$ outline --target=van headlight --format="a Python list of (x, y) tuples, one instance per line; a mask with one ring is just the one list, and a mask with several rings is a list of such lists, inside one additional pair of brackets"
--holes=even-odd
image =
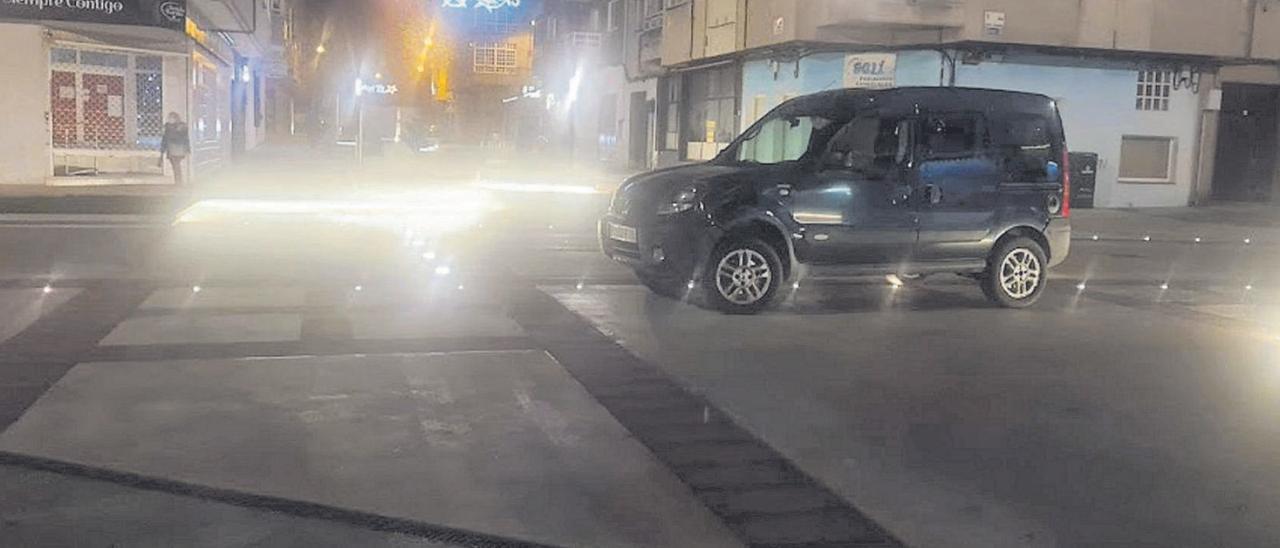
[(680, 189), (672, 195), (670, 199), (663, 202), (658, 206), (657, 215), (671, 215), (688, 211), (693, 209), (697, 206), (698, 200), (698, 195), (696, 187), (691, 186), (687, 186)]

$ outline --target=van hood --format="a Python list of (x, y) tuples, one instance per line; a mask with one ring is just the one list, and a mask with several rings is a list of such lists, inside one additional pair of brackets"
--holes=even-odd
[(707, 163), (702, 163), (661, 169), (636, 175), (628, 179), (619, 187), (611, 206), (611, 213), (626, 218), (647, 217), (653, 215), (661, 201), (669, 199), (683, 187), (689, 185), (712, 189), (735, 178), (744, 169), (737, 166)]

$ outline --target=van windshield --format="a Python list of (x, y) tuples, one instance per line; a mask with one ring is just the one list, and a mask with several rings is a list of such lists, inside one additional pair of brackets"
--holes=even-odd
[(734, 146), (729, 149), (718, 159), (723, 162), (773, 165), (816, 157), (843, 123), (830, 112), (799, 112), (793, 109), (774, 111), (747, 131)]

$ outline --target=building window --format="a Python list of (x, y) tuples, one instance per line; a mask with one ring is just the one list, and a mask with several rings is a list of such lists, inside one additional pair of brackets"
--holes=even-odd
[(706, 160), (712, 158), (732, 141), (737, 132), (738, 110), (738, 69), (734, 66), (725, 66), (693, 72), (687, 75), (685, 129), (686, 147), (685, 158), (691, 160)]
[(1135, 136), (1123, 136), (1122, 141), (1119, 181), (1130, 183), (1173, 183), (1176, 154), (1176, 139), (1169, 137)]
[(476, 45), (474, 49), (473, 66), (474, 72), (478, 74), (512, 74), (516, 71), (517, 48), (511, 44)]
[(621, 0), (610, 0), (607, 5), (607, 30), (614, 31), (620, 28), (623, 15), (622, 10)]
[(50, 122), (54, 149), (75, 150), (158, 150), (163, 125), (163, 62), (160, 57), (83, 49), (55, 47), (50, 50)]
[(643, 0), (644, 4), (644, 16), (646, 17), (661, 16), (663, 9), (663, 0)]
[(659, 144), (661, 149), (674, 151), (680, 149), (680, 134), (679, 109), (682, 99), (680, 78), (676, 76), (662, 80), (660, 84), (661, 88), (659, 99), (660, 108), (659, 121), (660, 126), (659, 131), (660, 140)]
[[(506, 9), (491, 11), (475, 8), (472, 12), (473, 18), (473, 27), (478, 36), (491, 38), (506, 38), (515, 34), (520, 28), (519, 22), (516, 17), (515, 10)], [(529, 25), (526, 21), (525, 26)]]
[(1136, 108), (1141, 111), (1168, 111), (1173, 84), (1173, 75), (1171, 71), (1157, 70), (1148, 70), (1138, 72)]

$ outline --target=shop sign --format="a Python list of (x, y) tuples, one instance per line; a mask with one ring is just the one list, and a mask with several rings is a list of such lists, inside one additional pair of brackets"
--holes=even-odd
[(0, 0), (0, 19), (48, 20), (158, 27), (181, 31), (185, 30), (187, 1), (183, 0)]
[(486, 9), (491, 12), (501, 9), (505, 7), (518, 8), (521, 4), (521, 0), (443, 0), (442, 7), (449, 8), (464, 8), (473, 7)]
[(846, 56), (844, 71), (844, 87), (849, 88), (876, 89), (885, 89), (894, 87), (896, 83), (896, 69), (897, 53), (867, 53), (865, 54), (853, 54)]
[(997, 37), (1003, 35), (1006, 24), (1006, 13), (1002, 11), (984, 11), (984, 31), (987, 36)]
[(361, 80), (357, 80), (355, 90), (356, 96), (369, 95), (385, 96), (396, 95), (399, 91), (397, 84), (381, 84), (383, 83), (372, 84), (366, 83)]

